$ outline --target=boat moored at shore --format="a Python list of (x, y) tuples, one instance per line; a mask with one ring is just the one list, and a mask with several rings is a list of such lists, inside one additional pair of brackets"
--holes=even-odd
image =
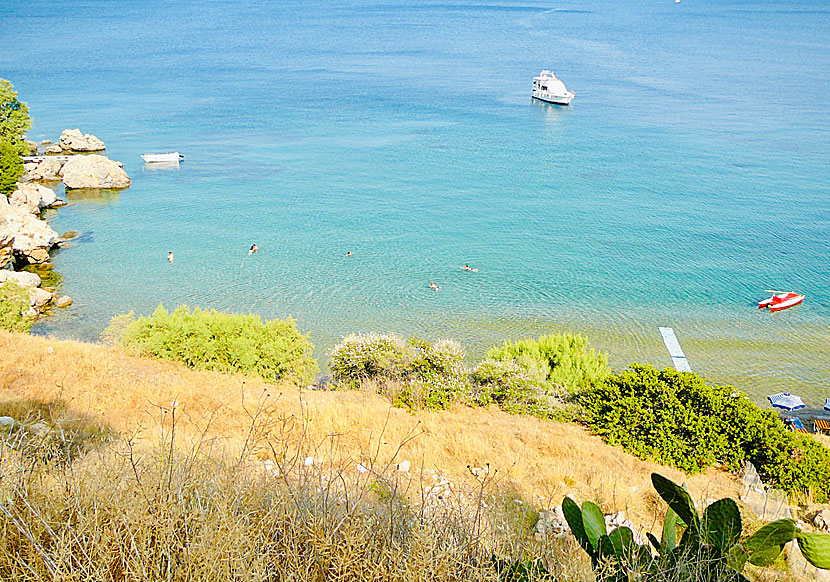
[(545, 102), (562, 105), (569, 105), (575, 96), (575, 92), (567, 90), (563, 82), (555, 76), (553, 72), (549, 70), (542, 70), (539, 76), (534, 77), (533, 82), (532, 97)]

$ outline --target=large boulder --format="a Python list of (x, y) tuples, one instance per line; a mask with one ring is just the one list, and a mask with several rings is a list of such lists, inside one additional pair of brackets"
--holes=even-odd
[[(10, 237), (12, 251), (16, 254), (24, 256), (31, 262), (47, 262), (49, 258), (48, 251), (60, 242), (59, 236), (47, 223), (28, 211), (26, 207), (10, 204), (5, 206), (0, 206), (0, 241), (7, 241)], [(0, 249), (4, 248), (3, 243), (0, 242)], [(8, 248), (8, 241), (4, 245)]]
[(28, 291), (31, 309), (37, 313), (41, 313), (53, 300), (52, 294), (40, 288), (30, 288)]
[(92, 152), (106, 150), (104, 142), (93, 135), (89, 134), (83, 135), (79, 129), (65, 129), (60, 136), (60, 146), (65, 151)]
[(19, 183), (15, 192), (14, 191), (9, 199), (10, 204), (27, 208), (30, 213), (37, 213), (41, 210), (52, 206), (58, 204), (58, 199), (53, 190), (39, 184), (31, 183)]
[(92, 154), (84, 156), (73, 156), (64, 164), (61, 170), (63, 181), (67, 189), (121, 189), (130, 187), (131, 181), (119, 163), (101, 155)]
[(21, 287), (30, 288), (39, 287), (41, 284), (41, 279), (37, 274), (23, 271), (18, 272), (4, 269), (0, 269), (0, 285), (9, 281), (12, 281)]

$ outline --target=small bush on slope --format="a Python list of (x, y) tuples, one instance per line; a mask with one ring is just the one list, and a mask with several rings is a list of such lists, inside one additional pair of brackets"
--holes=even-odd
[(135, 320), (130, 316), (120, 316), (113, 319), (112, 326), (117, 339), (124, 345), (141, 354), (184, 363), (193, 368), (254, 374), (269, 382), (285, 379), (300, 383), (310, 382), (319, 369), (311, 355), (313, 347), (307, 336), (298, 331), (293, 319), (262, 321), (259, 316), (221, 313), (214, 310), (204, 311), (196, 307), (192, 312), (184, 305), (169, 313), (160, 305), (150, 317), (141, 317)]
[(575, 392), (586, 389), (608, 376), (607, 356), (588, 348), (587, 340), (579, 335), (560, 334), (556, 335), (540, 336), (537, 340), (526, 339), (513, 342), (507, 341), (501, 346), (490, 349), (487, 353), (487, 358), (491, 359), (514, 362), (522, 367), (533, 377), (540, 377), (553, 389), (559, 392)]
[(698, 375), (667, 369), (660, 371), (652, 367), (632, 364), (631, 369), (612, 377), (576, 397), (584, 412), (584, 422), (609, 443), (621, 446), (638, 457), (654, 459), (660, 463), (677, 467), (688, 473), (698, 472), (719, 461), (735, 471), (745, 461), (751, 461), (764, 479), (789, 492), (811, 491), (816, 501), (825, 501), (830, 495), (830, 452), (808, 436), (789, 433), (773, 411), (760, 409), (730, 386), (708, 386)]
[(29, 296), (26, 290), (13, 282), (6, 282), (0, 286), (0, 329), (12, 332), (28, 332), (32, 324), (32, 320), (27, 314), (30, 308)]
[(340, 387), (357, 390), (365, 381), (375, 381), (379, 391), (387, 394), (398, 404), (411, 408), (447, 409), (453, 402), (466, 397), (469, 390), (469, 381), (462, 363), (464, 355), (463, 350), (458, 343), (450, 340), (441, 340), (433, 344), (417, 338), (405, 341), (394, 335), (367, 334), (348, 336), (332, 349), (330, 356), (330, 368), (333, 377)]

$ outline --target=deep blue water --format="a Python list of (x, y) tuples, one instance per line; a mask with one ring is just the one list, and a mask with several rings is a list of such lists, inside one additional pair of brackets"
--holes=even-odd
[[(732, 381), (758, 398), (779, 388), (796, 390), (814, 403), (830, 395), (830, 107), (830, 9), (824, 1), (651, 0), (418, 2), (58, 1), (5, 0), (0, 6), (0, 76), (12, 81), (34, 118), (30, 139), (57, 139), (62, 129), (76, 127), (100, 137), (134, 180), (130, 190), (96, 197), (70, 193), (71, 204), (50, 217), (55, 230), (80, 229), (86, 236), (54, 258), (75, 305), (39, 326), (39, 332), (95, 340), (112, 315), (131, 310), (147, 314), (160, 302), (257, 313), (269, 318), (291, 315), (310, 333), (319, 357), (345, 333), (375, 330), (460, 339), (474, 356), (503, 339), (563, 329), (582, 331), (620, 367), (633, 360), (670, 365), (656, 326), (673, 325), (693, 367), (714, 381)], [(578, 96), (569, 108), (531, 101), (530, 82), (541, 68), (552, 68)], [(805, 305), (773, 316), (752, 307), (768, 288), (806, 292)], [(143, 165), (140, 153), (172, 150), (187, 156), (178, 170), (154, 170)], [(469, 274), (457, 268), (467, 262), (481, 271)], [(256, 241), (261, 251), (249, 257), (246, 250)], [(443, 287), (436, 293), (426, 287), (431, 279)]]

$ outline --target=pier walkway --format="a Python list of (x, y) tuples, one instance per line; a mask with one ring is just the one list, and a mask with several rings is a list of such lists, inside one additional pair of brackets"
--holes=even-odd
[(678, 341), (672, 328), (668, 327), (658, 327), (659, 330), (663, 338), (664, 343), (671, 357), (673, 365), (676, 370), (690, 372), (692, 371), (688, 361)]

